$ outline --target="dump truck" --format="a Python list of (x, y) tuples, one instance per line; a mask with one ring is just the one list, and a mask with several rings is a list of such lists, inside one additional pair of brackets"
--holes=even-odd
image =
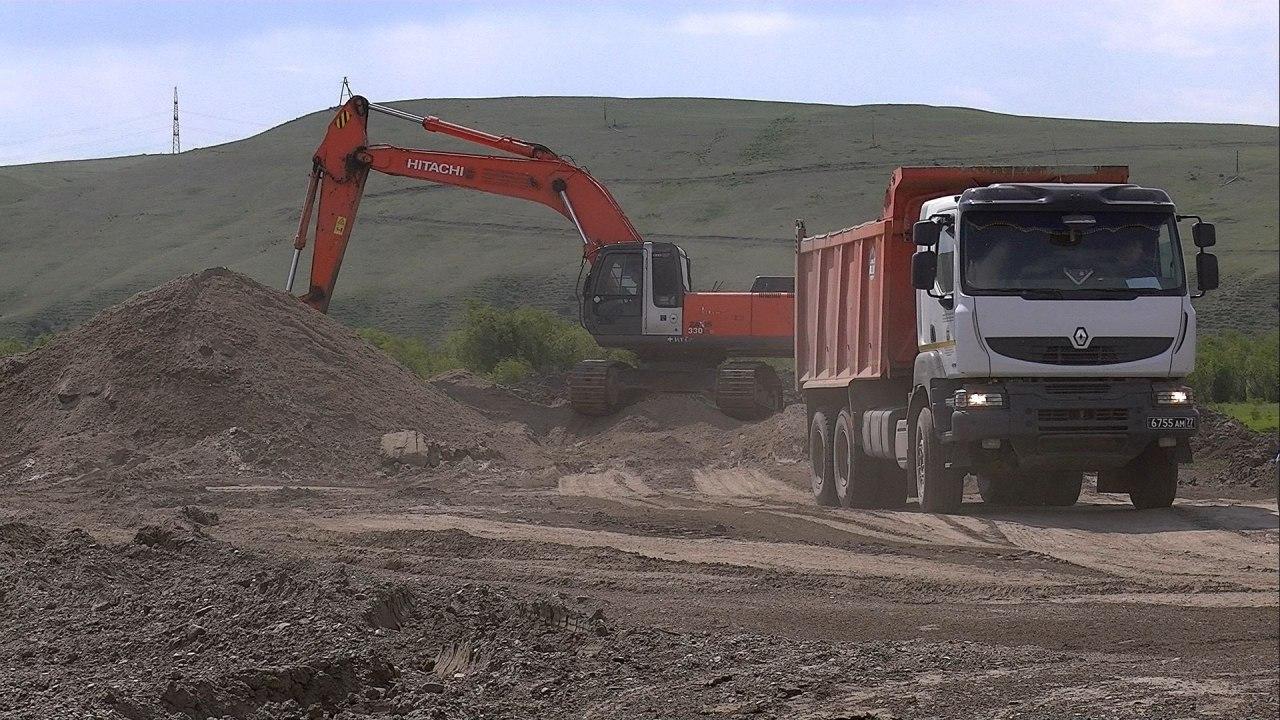
[[(1129, 184), (1127, 166), (1090, 167), (903, 167), (894, 171), (878, 220), (812, 237), (797, 220), (795, 355), (796, 385), (806, 405), (813, 494), (818, 504), (851, 507), (901, 507), (912, 494), (926, 512), (953, 513), (961, 508), (966, 477), (973, 475), (984, 503), (1067, 506), (1078, 501), (1085, 472), (1096, 472), (1099, 492), (1127, 493), (1137, 509), (1167, 507), (1175, 500), (1178, 464), (1189, 462), (1198, 416), (1183, 380), (1194, 368), (1197, 318), (1191, 300), (1218, 286), (1214, 225), (1178, 212), (1166, 191)], [(1180, 227), (1191, 220), (1198, 293), (1188, 292)]]

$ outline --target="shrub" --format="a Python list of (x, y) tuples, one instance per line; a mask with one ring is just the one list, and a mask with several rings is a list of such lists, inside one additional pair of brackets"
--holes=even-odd
[(584, 358), (627, 358), (627, 353), (606, 351), (598, 346), (588, 332), (577, 324), (546, 311), (533, 308), (499, 309), (487, 304), (471, 303), (466, 309), (459, 328), (448, 336), (442, 346), (433, 347), (418, 339), (398, 336), (379, 330), (368, 328), (358, 330), (360, 336), (423, 378), (428, 378), (447, 370), (461, 367), (486, 376), (501, 384), (514, 384), (535, 373), (542, 374), (566, 370)]
[(42, 333), (33, 340), (28, 342), (18, 338), (0, 338), (0, 357), (17, 354), (40, 348), (49, 343), (55, 336), (51, 333)]
[(361, 337), (399, 362), (420, 377), (426, 379), (447, 370), (459, 367), (459, 363), (445, 352), (431, 347), (419, 339), (396, 336), (380, 330), (365, 328), (357, 331)]
[(580, 360), (613, 356), (598, 346), (587, 331), (574, 323), (544, 310), (525, 307), (505, 311), (483, 303), (470, 303), (466, 309), (460, 329), (451, 334), (446, 344), (447, 351), (465, 367), (476, 372), (491, 374), (503, 360), (514, 359), (522, 361), (533, 371), (544, 373), (567, 370)]
[(0, 338), (0, 357), (12, 355), (24, 352), (29, 349), (26, 343), (20, 340), (12, 338)]
[(496, 383), (502, 385), (513, 385), (518, 383), (534, 372), (534, 368), (525, 360), (517, 358), (505, 358), (497, 363), (490, 374), (491, 379)]
[(1197, 348), (1197, 367), (1188, 379), (1198, 398), (1201, 402), (1275, 402), (1280, 396), (1280, 331), (1248, 337), (1234, 330), (1220, 334), (1202, 337)]

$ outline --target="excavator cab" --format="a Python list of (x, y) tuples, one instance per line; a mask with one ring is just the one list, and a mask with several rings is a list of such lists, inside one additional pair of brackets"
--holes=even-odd
[(682, 311), (685, 293), (689, 290), (689, 261), (684, 251), (676, 244), (659, 242), (606, 244), (597, 254), (584, 283), (582, 297), (582, 320), (589, 332), (596, 336), (609, 336), (610, 345), (626, 345), (624, 338), (639, 338), (646, 336), (663, 338), (682, 335)]

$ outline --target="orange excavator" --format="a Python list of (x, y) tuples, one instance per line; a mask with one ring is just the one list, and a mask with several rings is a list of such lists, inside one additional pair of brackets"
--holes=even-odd
[[(691, 266), (685, 251), (676, 244), (644, 240), (609, 192), (585, 170), (540, 144), (479, 131), (432, 117), (422, 117), (355, 96), (338, 109), (315, 155), (286, 287), (290, 293), (315, 215), (309, 288), (300, 300), (323, 313), (328, 309), (370, 171), (524, 199), (546, 205), (569, 220), (581, 238), (584, 262), (590, 267), (579, 289), (581, 323), (602, 347), (630, 349), (640, 361), (637, 365), (605, 360), (582, 361), (569, 373), (568, 383), (571, 406), (586, 415), (609, 415), (639, 391), (707, 393), (726, 414), (744, 418), (764, 416), (782, 407), (782, 383), (772, 368), (757, 358), (791, 356), (793, 343), (794, 285), (791, 277), (759, 277), (750, 292), (695, 292), (690, 289)], [(511, 155), (455, 153), (369, 144), (367, 128), (370, 111), (414, 122), (429, 132), (439, 133)]]

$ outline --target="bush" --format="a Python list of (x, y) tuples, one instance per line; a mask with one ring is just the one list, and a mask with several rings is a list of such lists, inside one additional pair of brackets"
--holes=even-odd
[(0, 338), (0, 357), (12, 355), (24, 352), (28, 349), (27, 344), (20, 340), (12, 338)]
[(503, 360), (514, 359), (522, 361), (533, 371), (544, 373), (567, 370), (580, 360), (613, 356), (599, 347), (587, 331), (575, 323), (543, 310), (525, 307), (504, 311), (487, 304), (470, 303), (466, 309), (460, 329), (451, 334), (446, 343), (447, 351), (465, 367), (478, 373), (491, 374)]
[(424, 379), (460, 366), (458, 362), (443, 351), (432, 348), (419, 339), (396, 336), (380, 330), (365, 328), (357, 331), (360, 336)]
[(1197, 366), (1188, 380), (1200, 402), (1224, 403), (1229, 402), (1276, 402), (1280, 395), (1280, 332), (1249, 336), (1233, 331), (1201, 337), (1197, 349)]
[(513, 385), (519, 383), (534, 372), (534, 368), (525, 360), (517, 358), (505, 358), (497, 363), (490, 375), (491, 379), (496, 383), (502, 385)]
[(580, 360), (592, 358), (625, 358), (628, 354), (606, 351), (599, 347), (587, 331), (576, 324), (546, 311), (533, 308), (499, 309), (487, 304), (470, 303), (465, 311), (460, 328), (449, 335), (441, 347), (433, 347), (418, 339), (398, 336), (379, 330), (368, 328), (358, 330), (360, 336), (424, 379), (444, 371), (461, 367), (488, 377), (501, 384), (515, 384), (529, 376), (567, 370)]
[(0, 357), (22, 353), (42, 347), (48, 343), (54, 336), (50, 333), (44, 333), (29, 342), (16, 338), (0, 338)]

